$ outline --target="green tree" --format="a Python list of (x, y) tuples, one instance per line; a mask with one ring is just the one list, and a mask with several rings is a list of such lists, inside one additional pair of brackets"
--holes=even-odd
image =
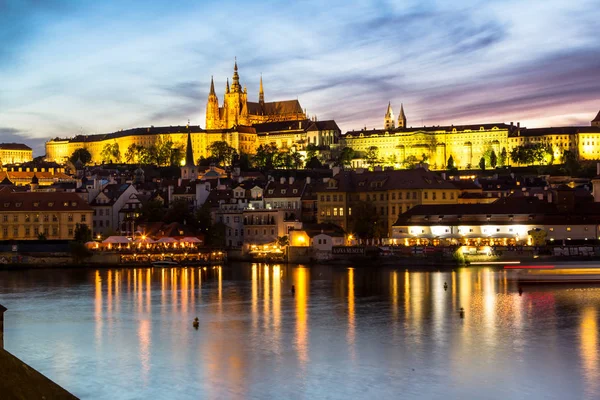
[(101, 157), (103, 162), (107, 163), (111, 163), (114, 159), (115, 163), (120, 161), (120, 152), (118, 143), (114, 143), (112, 144), (105, 144), (101, 152)]
[(359, 238), (363, 239), (380, 238), (384, 233), (383, 224), (381, 223), (380, 216), (376, 207), (372, 203), (364, 201), (358, 201), (353, 207), (352, 227), (353, 231)]
[(297, 169), (301, 169), (303, 165), (304, 164), (302, 155), (301, 154), (297, 152), (294, 152), (290, 155), (293, 168)]
[(274, 159), (278, 151), (277, 146), (273, 143), (268, 144), (264, 144), (259, 146), (253, 158), (253, 161), (256, 167), (264, 170), (273, 169), (274, 165)]
[(336, 166), (341, 166), (350, 165), (351, 161), (354, 157), (355, 153), (353, 149), (349, 147), (344, 147), (341, 151), (335, 162)]
[(572, 176), (577, 174), (580, 168), (580, 165), (576, 153), (572, 151), (568, 150), (564, 150), (562, 160), (564, 162), (565, 170)]
[(76, 242), (84, 243), (88, 242), (92, 240), (92, 233), (90, 229), (87, 224), (81, 224), (77, 223), (74, 232), (74, 236), (73, 240)]
[(220, 165), (225, 165), (230, 166), (234, 157), (237, 155), (237, 151), (232, 147), (225, 141), (218, 141), (211, 143), (208, 149), (212, 157), (214, 157)]
[(164, 219), (165, 222), (170, 223), (176, 222), (192, 226), (196, 226), (196, 219), (190, 208), (190, 203), (185, 199), (180, 198), (173, 201), (170, 205), (166, 212)]
[(379, 154), (378, 147), (374, 146), (370, 146), (367, 151), (365, 155), (365, 160), (368, 165), (372, 167), (379, 163)]
[(138, 223), (145, 222), (157, 222), (162, 221), (165, 216), (166, 210), (162, 202), (158, 200), (150, 200), (142, 204), (139, 215), (138, 220), (137, 218)]
[(452, 155), (450, 155), (447, 161), (447, 169), (450, 170), (454, 170), (456, 169), (454, 160)]
[(38, 242), (39, 241), (43, 241), (47, 240), (47, 238), (45, 232), (40, 232), (37, 237)]
[(308, 160), (308, 161), (305, 166), (306, 169), (318, 169), (323, 168), (323, 165), (322, 164), (316, 156)]
[(496, 168), (497, 164), (498, 161), (497, 156), (494, 150), (492, 150), (490, 156), (490, 166), (494, 169)]
[(404, 164), (405, 168), (410, 169), (415, 168), (418, 163), (416, 156), (412, 155), (409, 156), (404, 159)]
[(127, 163), (133, 163), (137, 161), (139, 152), (138, 147), (139, 146), (133, 143), (128, 146), (124, 156), (126, 164)]
[(508, 157), (507, 152), (505, 147), (503, 147), (499, 158), (499, 165), (502, 166), (506, 166), (507, 160), (508, 162)]
[(315, 144), (309, 143), (306, 147), (306, 159), (309, 160), (317, 156), (318, 148)]
[(76, 149), (69, 158), (69, 161), (74, 164), (79, 160), (85, 165), (89, 164), (90, 163), (92, 159), (92, 155), (91, 154), (88, 150), (84, 148), (79, 148), (81, 149)]
[(482, 156), (479, 162), (479, 166), (482, 171), (485, 171), (486, 165), (485, 158), (483, 157)]

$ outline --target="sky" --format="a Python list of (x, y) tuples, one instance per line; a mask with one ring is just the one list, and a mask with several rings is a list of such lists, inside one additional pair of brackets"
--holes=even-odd
[(257, 101), (259, 80), (262, 73), (266, 102), (298, 98), (308, 114), (321, 120), (335, 119), (343, 132), (354, 129), (382, 127), (387, 104), (391, 101), (396, 117), (402, 103), (410, 126), (516, 122), (528, 127), (576, 125), (588, 126), (600, 108), (600, 0), (556, 0), (354, 1), (350, 0), (260, 1), (171, 1), (0, 0), (0, 142), (24, 142), (34, 148), (34, 156), (44, 155), (44, 142), (50, 138), (108, 132), (144, 126), (199, 124), (204, 127), (206, 101), (212, 75), (221, 102), (227, 77), (231, 78), (234, 60), (237, 56), (241, 84), (247, 86), (249, 100)]

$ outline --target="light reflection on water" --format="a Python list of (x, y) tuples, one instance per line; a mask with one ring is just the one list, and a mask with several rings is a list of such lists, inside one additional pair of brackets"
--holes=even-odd
[[(82, 398), (335, 398), (469, 398), (476, 399), (535, 398), (539, 399), (600, 398), (600, 353), (598, 337), (600, 287), (528, 286), (521, 297), (506, 272), (485, 268), (414, 272), (400, 269), (336, 268), (324, 266), (310, 268), (255, 264), (241, 264), (228, 267), (171, 269), (57, 270), (0, 271), (0, 302), (9, 309), (5, 316), (5, 342), (7, 349)], [(200, 329), (194, 330), (191, 324), (194, 317), (200, 318)], [(464, 320), (457, 315), (461, 306), (465, 308)]]

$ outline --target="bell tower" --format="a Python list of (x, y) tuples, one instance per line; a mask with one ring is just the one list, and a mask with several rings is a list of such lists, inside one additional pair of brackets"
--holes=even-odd
[(401, 104), (401, 108), (399, 113), (398, 122), (398, 128), (406, 128), (407, 120), (404, 112), (403, 105), (404, 104)]
[(389, 101), (387, 111), (385, 115), (384, 122), (384, 129), (388, 130), (390, 129), (394, 129), (395, 127), (394, 115), (392, 110), (391, 103)]
[(211, 82), (207, 105), (206, 108), (206, 123), (205, 125), (206, 129), (219, 129), (221, 126), (220, 122), (219, 107), (218, 98), (215, 91), (213, 77), (211, 77)]

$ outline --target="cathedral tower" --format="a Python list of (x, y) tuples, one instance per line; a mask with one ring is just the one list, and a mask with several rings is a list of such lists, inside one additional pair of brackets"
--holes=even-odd
[(219, 105), (218, 98), (215, 91), (213, 78), (211, 76), (211, 82), (207, 105), (206, 108), (206, 125), (205, 125), (207, 129), (216, 129), (220, 128), (220, 120)]
[(393, 129), (395, 128), (395, 124), (394, 117), (391, 105), (391, 101), (388, 105), (387, 111), (385, 115), (384, 122), (384, 129), (389, 130), (389, 129)]
[(407, 120), (404, 112), (403, 105), (404, 104), (401, 104), (401, 108), (399, 113), (398, 122), (398, 128), (406, 128)]
[(259, 104), (262, 106), (260, 107), (264, 107), (264, 90), (263, 88), (262, 73), (260, 79), (259, 97)]

